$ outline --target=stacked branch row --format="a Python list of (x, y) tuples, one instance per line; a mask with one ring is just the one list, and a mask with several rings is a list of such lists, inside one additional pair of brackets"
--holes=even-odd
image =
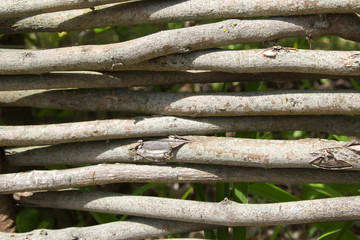
[[(360, 119), (354, 115), (360, 115), (360, 93), (355, 90), (330, 90), (221, 93), (168, 93), (115, 89), (119, 88), (184, 83), (271, 81), (293, 81), (303, 79), (315, 79), (360, 78), (360, 51), (340, 51), (302, 50), (288, 47), (270, 46), (263, 49), (241, 50), (213, 49), (228, 44), (275, 41), (286, 37), (304, 37), (311, 43), (317, 36), (332, 35), (360, 43), (360, 2), (356, 0), (303, 1), (273, 1), (265, 4), (260, 1), (149, 0), (131, 2), (103, 0), (81, 1), (46, 1), (30, 0), (25, 3), (12, 4), (8, 1), (0, 2), (0, 34), (53, 31), (59, 32), (121, 25), (226, 19), (221, 21), (159, 32), (124, 42), (111, 44), (78, 46), (36, 50), (0, 49), (0, 106), (48, 108), (83, 111), (116, 111), (138, 115), (128, 119), (25, 126), (0, 126), (0, 146), (6, 147), (5, 163), (10, 172), (0, 175), (0, 194), (13, 194), (19, 203), (32, 204), (43, 207), (62, 208), (132, 215), (158, 219), (150, 221), (145, 218), (79, 229), (46, 230), (46, 236), (56, 238), (76, 235), (80, 238), (134, 239), (227, 226), (243, 226), (303, 223), (323, 221), (359, 220), (358, 197), (338, 198), (274, 204), (241, 205), (227, 200), (217, 203), (207, 203), (169, 199), (129, 196), (102, 192), (94, 193), (67, 190), (54, 192), (49, 191), (92, 185), (126, 182), (163, 182), (167, 183), (224, 182), (322, 183), (357, 184), (360, 179), (360, 143), (310, 139), (294, 141), (272, 140), (259, 140), (197, 136), (240, 131), (270, 131), (301, 130), (343, 135), (360, 136)], [(15, 172), (25, 166), (64, 165), (92, 164), (96, 165), (58, 170), (34, 170), (27, 172)], [(0, 233), (2, 240), (24, 235)], [(33, 234), (40, 239), (44, 232), (34, 230)], [(147, 142), (139, 141), (150, 137), (158, 137)], [(238, 19), (246, 17), (269, 17), (256, 19)], [(157, 162), (170, 164), (158, 166)]]

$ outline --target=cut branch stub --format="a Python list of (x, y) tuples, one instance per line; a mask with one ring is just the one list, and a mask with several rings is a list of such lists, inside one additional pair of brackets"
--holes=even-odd
[(321, 149), (315, 152), (311, 153), (315, 157), (310, 163), (312, 166), (323, 169), (332, 170), (339, 170), (350, 169), (354, 166), (348, 162), (343, 159), (350, 160), (360, 160), (360, 142), (353, 142), (349, 144), (342, 147), (327, 148)]
[(142, 140), (138, 141), (137, 145), (129, 150), (136, 153), (139, 156), (148, 160), (157, 162), (162, 161), (169, 159), (173, 157), (173, 150), (183, 145), (183, 144), (191, 142), (189, 139), (183, 138), (175, 135), (171, 135), (166, 139), (161, 139), (149, 141), (144, 141)]

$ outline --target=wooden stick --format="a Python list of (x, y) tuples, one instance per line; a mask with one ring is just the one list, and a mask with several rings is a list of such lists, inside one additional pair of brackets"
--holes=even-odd
[[(353, 143), (314, 139), (288, 140), (265, 140), (195, 136), (182, 136), (191, 141), (171, 151), (171, 158), (155, 159), (160, 162), (213, 164), (249, 167), (276, 168), (311, 168), (318, 167), (328, 169), (345, 169), (360, 170), (360, 154), (356, 151), (360, 149), (360, 145)], [(22, 150), (13, 149), (7, 150), (10, 152), (6, 157), (9, 164), (17, 166), (65, 165), (73, 165), (107, 163), (114, 163), (121, 162), (136, 163), (141, 162), (150, 163), (156, 161), (150, 159), (151, 151), (149, 151), (147, 158), (142, 157), (141, 153), (136, 151), (136, 147), (139, 143), (135, 140), (114, 140), (107, 143), (99, 142), (68, 144)], [(158, 139), (149, 139), (155, 146)], [(316, 159), (322, 160), (321, 165)]]
[(245, 168), (230, 166), (224, 166), (220, 167), (216, 166), (196, 165), (195, 164), (182, 166), (158, 166), (127, 164), (99, 164), (99, 165), (59, 170), (39, 171), (35, 170), (28, 172), (4, 174), (0, 175), (0, 194), (4, 194), (18, 192), (48, 190), (63, 189), (82, 186), (107, 184), (111, 183), (130, 182), (163, 182), (170, 183), (179, 182), (188, 183), (201, 182), (205, 183), (216, 182), (267, 182), (287, 184), (311, 183), (338, 184), (357, 184), (360, 180), (360, 172), (356, 171), (333, 171), (313, 169), (273, 169), (251, 168)]
[(0, 92), (0, 106), (26, 106), (30, 107), (64, 109), (86, 111), (115, 111), (151, 115), (164, 115), (197, 117), (214, 116), (212, 117), (231, 116), (278, 115), (336, 115), (349, 114), (360, 115), (360, 95), (358, 90), (307, 90), (252, 92), (216, 93), (205, 93), (201, 94), (187, 93), (176, 93), (132, 91), (113, 89), (111, 90), (66, 90), (44, 91), (40, 90), (20, 91), (10, 91)]
[(259, 116), (239, 117), (191, 118), (162, 116), (150, 117), (137, 117), (129, 119), (117, 119), (67, 123), (57, 124), (37, 125), (15, 126), (0, 126), (0, 146), (23, 146), (44, 145), (75, 142), (118, 139), (121, 138), (139, 138), (161, 136), (166, 136), (174, 134), (181, 135), (187, 135), (192, 134), (203, 135), (227, 132), (242, 131), (252, 132), (261, 131), (259, 132), (273, 131), (302, 130), (315, 132), (320, 131), (332, 134), (355, 136), (360, 136), (360, 121), (358, 117), (340, 116)]
[(15, 198), (21, 203), (37, 205), (41, 207), (54, 208), (62, 208), (76, 210), (102, 212), (116, 214), (125, 214), (148, 217), (199, 223), (213, 224), (225, 226), (260, 226), (275, 225), (294, 224), (318, 222), (356, 220), (360, 220), (360, 213), (358, 210), (360, 206), (360, 197), (343, 197), (291, 202), (264, 204), (241, 204), (225, 199), (221, 202), (217, 203), (161, 198), (157, 197), (129, 196), (115, 193), (103, 192), (94, 192), (64, 191), (62, 192), (49, 192), (29, 194), (15, 194)]

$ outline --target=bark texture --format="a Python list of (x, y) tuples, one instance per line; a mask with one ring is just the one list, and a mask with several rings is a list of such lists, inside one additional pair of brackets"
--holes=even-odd
[(131, 113), (157, 115), (188, 116), (193, 117), (216, 116), (216, 117), (225, 116), (268, 115), (321, 115), (330, 114), (334, 115), (347, 114), (360, 115), (360, 95), (358, 90), (306, 90), (255, 92), (213, 93), (196, 94), (190, 93), (166, 93), (138, 91), (132, 91), (113, 89), (115, 90), (63, 90), (45, 91), (41, 90), (21, 91), (10, 91), (0, 92), (0, 106), (14, 106), (63, 109), (86, 111), (117, 111)]
[[(194, 163), (228, 165), (248, 167), (277, 168), (309, 168), (320, 167), (310, 164), (312, 160), (323, 157), (326, 165), (326, 155), (333, 155), (332, 162), (340, 161), (345, 162), (350, 165), (352, 170), (360, 170), (360, 145), (353, 143), (314, 139), (288, 140), (262, 140), (233, 138), (182, 136), (192, 141), (172, 150), (172, 157), (168, 159), (157, 159), (157, 161), (163, 162)], [(106, 163), (127, 162), (145, 162), (147, 163), (155, 161), (137, 154), (134, 148), (138, 145), (137, 140), (115, 140), (108, 143), (100, 142), (69, 144), (38, 148), (23, 151), (9, 150), (10, 154), (7, 157), (8, 164), (20, 166), (61, 165), (72, 165)], [(339, 169), (340, 165), (338, 167), (329, 165), (327, 169)], [(327, 168), (324, 164), (321, 168)], [(151, 139), (153, 142), (157, 139)]]
[[(122, 88), (140, 86), (167, 85), (178, 84), (204, 83), (225, 82), (238, 82), (261, 81), (293, 81), (306, 79), (310, 80), (325, 79), (345, 79), (349, 77), (348, 75), (312, 74), (281, 72), (270, 73), (272, 72), (256, 73), (238, 73), (195, 71), (194, 72), (170, 71), (165, 72), (155, 71), (131, 71), (109, 72), (96, 72), (84, 71), (72, 72), (55, 72), (47, 74), (35, 75), (0, 75), (0, 87), (1, 91), (23, 90), (48, 89), (71, 88)], [(351, 75), (352, 78), (360, 80), (360, 73), (357, 75)], [(215, 70), (215, 65), (211, 67)]]
[[(153, 58), (175, 53), (185, 53), (196, 50), (212, 48), (224, 45), (245, 42), (261, 42), (289, 37), (305, 37), (312, 38), (323, 35), (333, 35), (360, 42), (360, 18), (356, 15), (349, 15), (332, 15), (322, 18), (316, 15), (289, 17), (280, 17), (264, 19), (244, 20), (235, 19), (185, 28), (159, 32), (146, 36), (124, 42), (104, 45), (90, 45), (41, 50), (18, 50), (14, 51), (0, 50), (0, 74), (19, 74), (44, 73), (53, 71), (72, 70), (111, 70), (120, 69), (126, 65), (137, 63)], [(345, 59), (341, 60), (334, 59), (337, 64), (341, 63), (341, 66), (348, 64), (348, 72), (355, 72), (359, 67), (359, 52), (341, 52), (329, 54), (325, 52), (326, 58), (332, 58), (332, 54)], [(263, 50), (256, 50), (256, 59), (261, 59), (271, 62), (279, 58), (263, 57)], [(303, 53), (301, 52), (279, 52), (279, 57), (285, 58)], [(312, 50), (312, 55), (319, 52)], [(327, 62), (333, 67), (332, 62)], [(310, 59), (302, 59), (305, 61)]]
[[(180, 0), (172, 1), (154, 0), (150, 1), (138, 1), (130, 3), (109, 5), (96, 7), (94, 11), (90, 9), (73, 10), (53, 13), (43, 14), (26, 18), (15, 18), (5, 19), (1, 22), (0, 33), (19, 32), (60, 31), (66, 31), (102, 27), (134, 24), (151, 23), (161, 23), (211, 19), (232, 18), (280, 16), (310, 14), (341, 13), (352, 13), (360, 11), (360, 3), (356, 0), (324, 0), (320, 1), (302, 0), (304, 1), (290, 0), (286, 1), (278, 0), (264, 3), (260, 0), (246, 1), (248, 0), (214, 0), (210, 1), (198, 0), (190, 0), (186, 1)], [(9, 5), (6, 0), (4, 5)], [(10, 10), (7, 14), (11, 14)]]
[(298, 130), (312, 131), (315, 132), (319, 131), (333, 134), (355, 136), (360, 136), (360, 120), (358, 117), (340, 116), (327, 116), (260, 116), (238, 117), (192, 118), (159, 116), (155, 117), (137, 117), (130, 119), (100, 120), (94, 121), (41, 125), (11, 126), (0, 126), (0, 146), (21, 146), (44, 145), (74, 142), (117, 139), (122, 138), (139, 138), (159, 136), (196, 134), (203, 135), (227, 132), (242, 131), (254, 132)]
[(216, 166), (198, 165), (194, 164), (181, 166), (181, 165), (158, 166), (130, 164), (105, 164), (61, 170), (55, 170), (43, 171), (35, 170), (28, 172), (12, 173), (0, 175), (0, 194), (5, 194), (19, 192), (62, 189), (92, 185), (99, 185), (112, 183), (129, 182), (140, 182), (189, 183), (234, 182), (266, 182), (288, 184), (313, 183), (336, 184), (358, 184), (360, 180), (360, 172), (356, 171), (328, 171), (317, 169), (273, 169), (251, 168), (245, 168), (230, 166), (224, 166), (220, 167)]
[(350, 51), (352, 52), (340, 51), (308, 50), (299, 50), (291, 48), (281, 48), (278, 51), (275, 46), (274, 49), (238, 50), (222, 50), (216, 49), (200, 51), (187, 54), (176, 54), (153, 59), (133, 65), (116, 67), (114, 70), (145, 70), (166, 71), (173, 70), (207, 70), (238, 73), (282, 72), (293, 72), (309, 74), (359, 75), (360, 71), (360, 51)]
[(69, 228), (56, 230), (44, 229), (35, 230), (27, 233), (0, 233), (0, 238), (3, 240), (30, 239), (43, 240), (62, 240), (77, 239), (96, 240), (100, 239), (115, 240), (120, 240), (118, 239), (126, 240), (143, 239), (172, 234), (184, 233), (212, 228), (215, 226), (210, 225), (191, 223), (155, 219), (135, 218), (125, 221), (121, 221), (87, 227)]
[(225, 199), (218, 203), (171, 199), (154, 197), (134, 196), (121, 195), (116, 193), (96, 192), (92, 192), (64, 191), (65, 192), (38, 193), (28, 196), (19, 194), (15, 194), (15, 198), (26, 204), (34, 204), (42, 207), (59, 208), (90, 211), (103, 212), (115, 214), (124, 214), (189, 222), (227, 226), (259, 226), (293, 224), (299, 224), (315, 222), (340, 221), (347, 220), (360, 220), (360, 197), (343, 197), (303, 201), (263, 204), (241, 204)]
[(66, 10), (75, 9), (89, 8), (91, 7), (109, 3), (120, 2), (127, 0), (47, 0), (46, 2), (39, 0), (30, 0), (22, 1), (10, 0), (0, 1), (0, 18), (9, 18), (29, 16), (37, 14)]

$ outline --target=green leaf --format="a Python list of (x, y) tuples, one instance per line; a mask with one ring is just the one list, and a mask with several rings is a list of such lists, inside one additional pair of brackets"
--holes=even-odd
[(33, 230), (36, 229), (40, 221), (40, 218), (38, 209), (32, 208), (25, 208), (18, 213), (16, 217), (16, 224), (17, 232), (21, 233), (22, 232), (28, 232)]
[(337, 223), (336, 225), (337, 229), (333, 230), (332, 229), (326, 232), (319, 237), (318, 240), (342, 240), (340, 239), (349, 240), (357, 240), (358, 238), (356, 235), (349, 231), (354, 222), (353, 221), (349, 221), (347, 222)]
[(107, 27), (103, 28), (95, 28), (92, 30), (96, 33), (100, 33), (107, 30), (111, 28), (112, 27)]
[(329, 135), (328, 139), (330, 140), (345, 141), (350, 141), (350, 140), (347, 136), (343, 136), (332, 134), (330, 135)]
[(147, 184), (146, 184), (132, 192), (132, 195), (141, 195), (146, 191), (152, 188), (159, 187), (161, 187), (165, 185), (165, 183), (149, 183)]
[(261, 196), (265, 198), (274, 202), (281, 202), (298, 201), (299, 199), (286, 191), (278, 187), (273, 184), (267, 183), (255, 183), (250, 185), (249, 190), (250, 193), (256, 195)]
[(192, 191), (193, 193), (193, 187), (190, 187), (183, 195), (181, 198), (183, 200), (187, 199), (187, 198)]
[(103, 224), (111, 222), (118, 221), (117, 217), (115, 216), (117, 215), (107, 213), (91, 212), (90, 213), (99, 224)]
[(355, 89), (360, 90), (360, 85), (359, 84), (355, 79), (351, 78), (350, 77), (350, 81)]
[(340, 197), (344, 195), (329, 186), (325, 184), (307, 184), (312, 190), (327, 196), (332, 197)]

